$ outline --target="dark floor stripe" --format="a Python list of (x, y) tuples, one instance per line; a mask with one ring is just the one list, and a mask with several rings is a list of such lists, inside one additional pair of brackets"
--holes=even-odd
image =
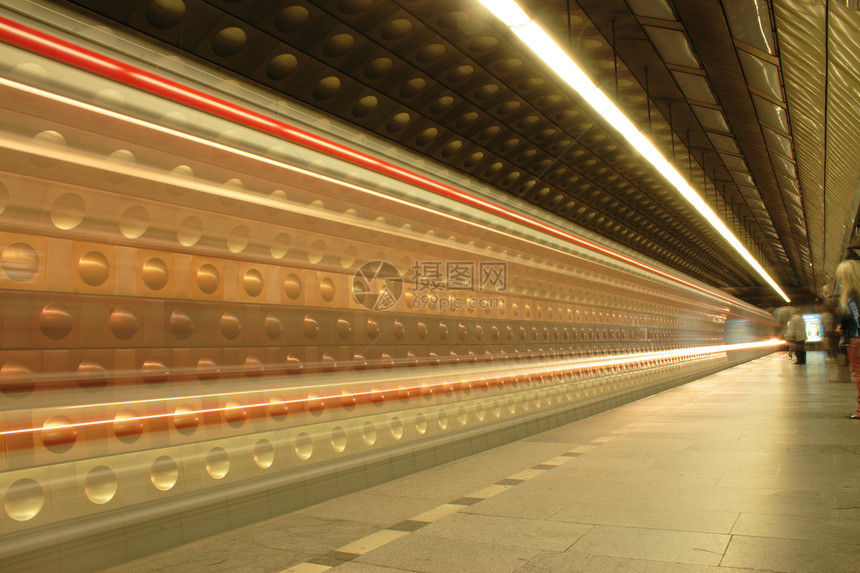
[(485, 500), (482, 498), (464, 497), (457, 500), (449, 502), (449, 504), (456, 505), (460, 505), (469, 506)]
[(411, 520), (406, 520), (396, 524), (388, 527), (385, 529), (392, 530), (408, 532), (412, 532), (425, 526), (429, 524), (428, 522), (419, 521)]
[(518, 485), (528, 480), (506, 478), (495, 483), (495, 485), (509, 485), (513, 486)]

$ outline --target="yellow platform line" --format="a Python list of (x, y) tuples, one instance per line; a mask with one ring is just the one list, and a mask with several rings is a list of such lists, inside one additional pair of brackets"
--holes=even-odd
[(305, 563), (300, 563), (282, 571), (279, 573), (320, 573), (333, 568), (329, 566), (316, 564), (304, 562)]

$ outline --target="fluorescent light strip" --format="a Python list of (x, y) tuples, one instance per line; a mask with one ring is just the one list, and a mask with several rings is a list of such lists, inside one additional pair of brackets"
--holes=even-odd
[(630, 143), (695, 208), (787, 303), (791, 301), (777, 284), (684, 178), (665, 158), (661, 153), (591, 80), (571, 58), (535, 21), (530, 19), (514, 0), (477, 0), (507, 26), (542, 60)]

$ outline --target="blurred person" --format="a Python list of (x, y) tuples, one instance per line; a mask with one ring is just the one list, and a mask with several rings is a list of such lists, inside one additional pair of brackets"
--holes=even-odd
[(841, 323), (842, 335), (847, 348), (847, 356), (851, 372), (858, 389), (858, 406), (854, 414), (848, 417), (855, 419), (860, 419), (860, 337), (860, 312), (858, 312), (858, 302), (860, 302), (860, 260), (846, 260), (837, 265), (836, 274), (841, 284), (840, 301), (843, 313), (843, 319)]
[(797, 311), (794, 311), (788, 323), (785, 337), (790, 345), (790, 354), (794, 354), (796, 357), (794, 364), (801, 365), (806, 364), (806, 357), (805, 342), (807, 338), (805, 321)]
[(822, 328), (825, 347), (827, 358), (836, 359), (839, 353), (838, 344), (839, 335), (836, 329), (836, 319), (833, 313), (827, 305), (823, 305), (820, 310)]

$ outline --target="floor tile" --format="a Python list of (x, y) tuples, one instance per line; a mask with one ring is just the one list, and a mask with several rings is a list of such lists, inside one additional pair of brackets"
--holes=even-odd
[(553, 551), (565, 551), (593, 527), (576, 523), (559, 523), (548, 521), (459, 513), (425, 527), (423, 534), (474, 542), (501, 544), (507, 546), (520, 547)]
[(453, 573), (457, 572), (480, 573), (504, 573), (516, 571), (537, 554), (539, 550), (453, 539), (422, 534), (420, 531), (386, 545), (354, 561), (424, 573)]
[(591, 554), (676, 563), (707, 565), (719, 565), (730, 539), (729, 535), (620, 527), (596, 526), (573, 545), (572, 550)]
[(791, 573), (857, 573), (860, 569), (860, 545), (851, 545), (831, 543), (824, 543), (820, 541), (801, 541), (789, 539), (777, 539), (740, 536), (733, 536), (722, 563), (725, 567), (742, 567)]

